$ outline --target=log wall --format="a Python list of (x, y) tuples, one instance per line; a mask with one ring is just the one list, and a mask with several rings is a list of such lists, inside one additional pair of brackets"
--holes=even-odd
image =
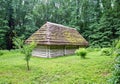
[(79, 46), (65, 46), (65, 55), (70, 55), (75, 53), (75, 50), (79, 48)]
[(50, 51), (49, 54), (50, 52), (50, 57), (51, 57), (64, 56), (64, 46), (50, 46)]
[(32, 56), (43, 57), (45, 57), (45, 59), (48, 55), (48, 51), (47, 46), (37, 46), (32, 52)]
[(74, 54), (75, 50), (79, 48), (79, 46), (38, 46), (33, 50), (32, 55), (34, 56), (41, 57), (50, 58), (60, 56), (69, 55)]

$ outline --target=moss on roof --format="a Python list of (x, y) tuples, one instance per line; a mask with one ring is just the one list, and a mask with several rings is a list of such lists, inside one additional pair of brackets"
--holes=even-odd
[(34, 41), (38, 44), (51, 45), (78, 45), (87, 46), (88, 44), (88, 42), (80, 35), (78, 31), (74, 28), (67, 27), (59, 24), (48, 22), (46, 23), (38, 30), (29, 37), (26, 41), (26, 43), (30, 43), (30, 42)]

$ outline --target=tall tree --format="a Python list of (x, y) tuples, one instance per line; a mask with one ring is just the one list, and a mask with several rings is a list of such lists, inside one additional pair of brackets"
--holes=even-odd
[(24, 35), (28, 37), (36, 28), (34, 23), (35, 23), (34, 19), (33, 18), (32, 12), (34, 8), (35, 2), (34, 0), (28, 0), (30, 1), (24, 0), (1, 0), (1, 8), (0, 12), (4, 12), (0, 14), (2, 15), (1, 16), (0, 20), (1, 20), (0, 24), (1, 24), (5, 27), (2, 27), (2, 29), (0, 29), (1, 30), (4, 28), (4, 33), (3, 31), (4, 36), (0, 35), (2, 37), (1, 40), (4, 38), (3, 43), (2, 41), (1, 45), (3, 44), (7, 46), (5, 48), (9, 49), (13, 48), (13, 44), (12, 41), (13, 37), (17, 35), (18, 36), (20, 36), (24, 34)]

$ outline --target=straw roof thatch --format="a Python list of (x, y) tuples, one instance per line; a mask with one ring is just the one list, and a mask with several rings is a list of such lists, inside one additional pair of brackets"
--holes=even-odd
[(72, 28), (58, 24), (49, 22), (46, 23), (38, 30), (29, 37), (29, 38), (24, 42), (29, 43), (33, 41), (37, 43), (37, 44), (44, 45), (76, 45), (87, 46), (88, 44), (88, 43), (79, 33), (75, 28)]

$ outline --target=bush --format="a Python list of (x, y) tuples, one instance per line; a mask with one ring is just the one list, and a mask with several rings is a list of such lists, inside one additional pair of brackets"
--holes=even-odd
[(77, 56), (81, 56), (81, 58), (85, 58), (87, 54), (87, 50), (84, 48), (80, 48), (76, 50), (75, 53)]
[(110, 84), (120, 84), (120, 53), (118, 57), (116, 57), (114, 67), (113, 75), (110, 82), (112, 83)]
[(3, 54), (0, 49), (0, 55), (4, 55)]
[(110, 56), (111, 54), (111, 49), (109, 48), (103, 48), (101, 51), (101, 55), (103, 55)]
[(0, 56), (4, 54), (10, 53), (9, 52), (9, 50), (0, 50)]
[(119, 40), (116, 45), (116, 49), (120, 49), (120, 40)]
[(111, 84), (120, 84), (120, 40), (119, 40), (116, 46), (116, 51), (117, 49), (116, 54), (117, 54), (115, 60), (114, 68), (113, 73), (113, 75), (111, 79)]

